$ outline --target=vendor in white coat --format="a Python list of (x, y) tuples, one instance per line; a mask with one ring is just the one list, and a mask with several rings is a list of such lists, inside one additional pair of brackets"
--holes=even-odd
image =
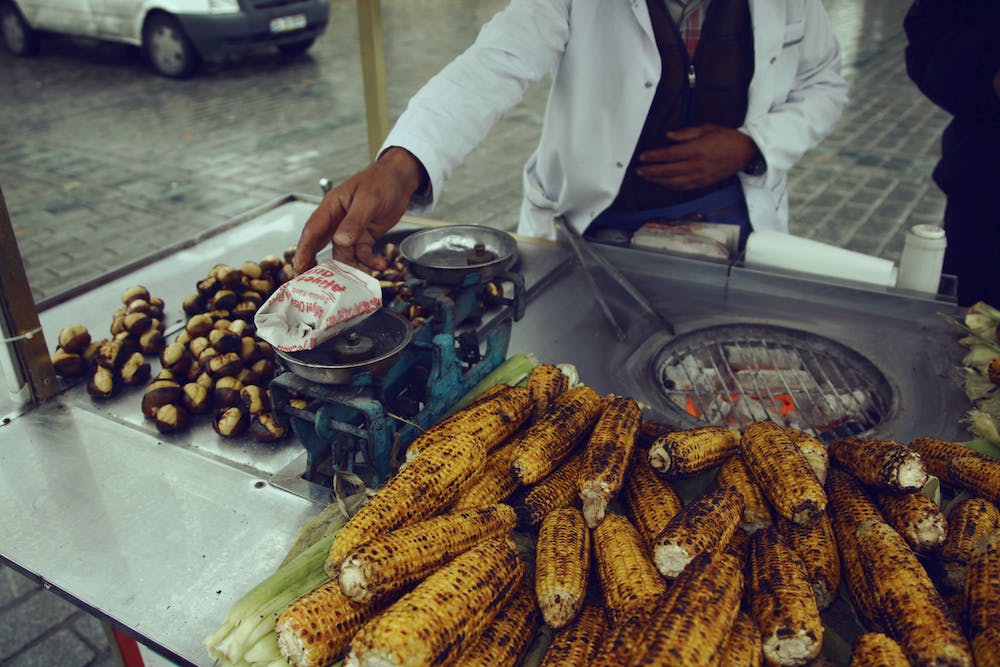
[(829, 133), (847, 104), (847, 86), (840, 74), (839, 48), (820, 0), (514, 0), (483, 27), (475, 43), (436, 75), (412, 99), (388, 137), (376, 161), (330, 191), (304, 226), (294, 261), (297, 272), (314, 265), (317, 252), (332, 240), (336, 257), (381, 269), (384, 261), (372, 254), (372, 245), (408, 211), (419, 213), (433, 206), (451, 172), (482, 139), (501, 116), (519, 102), (527, 86), (551, 73), (553, 80), (539, 145), (526, 164), (519, 233), (555, 239), (554, 218), (562, 216), (579, 231), (593, 234), (608, 229), (630, 232), (650, 220), (700, 219), (741, 225), (743, 239), (751, 228), (788, 231), (787, 172), (801, 156)]

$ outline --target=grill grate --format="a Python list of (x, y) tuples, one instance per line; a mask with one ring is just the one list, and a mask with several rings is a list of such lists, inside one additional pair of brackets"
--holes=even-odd
[(818, 335), (789, 328), (766, 325), (735, 324), (701, 329), (673, 339), (653, 356), (653, 373), (671, 411), (675, 413), (678, 423), (691, 425), (729, 425), (741, 428), (756, 420), (767, 419), (809, 432), (827, 443), (839, 438), (866, 433), (888, 417), (892, 404), (892, 390), (884, 375), (865, 357), (837, 342)]

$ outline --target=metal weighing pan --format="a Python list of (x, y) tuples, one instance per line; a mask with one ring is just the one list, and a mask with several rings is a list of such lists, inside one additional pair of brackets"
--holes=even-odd
[(418, 231), (406, 237), (399, 245), (400, 253), (409, 266), (414, 275), (432, 283), (451, 285), (462, 284), (469, 274), (479, 274), (484, 282), (511, 268), (517, 259), (517, 243), (511, 235), (499, 230), (477, 225), (450, 225)]

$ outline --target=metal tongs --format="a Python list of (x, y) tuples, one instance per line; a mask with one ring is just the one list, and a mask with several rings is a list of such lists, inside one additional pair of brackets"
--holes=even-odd
[(612, 326), (618, 339), (623, 342), (626, 338), (626, 333), (612, 311), (595, 277), (595, 268), (603, 269), (640, 307), (645, 314), (653, 320), (669, 335), (674, 335), (675, 331), (672, 325), (664, 319), (660, 313), (656, 311), (645, 297), (626, 277), (623, 273), (596, 250), (561, 216), (556, 216), (555, 224), (567, 237), (574, 254), (582, 267), (596, 299), (606, 318)]

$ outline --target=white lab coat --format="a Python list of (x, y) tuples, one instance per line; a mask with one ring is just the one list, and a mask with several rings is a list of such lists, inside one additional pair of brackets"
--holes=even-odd
[[(410, 211), (419, 213), (433, 205), (450, 173), (484, 137), (499, 118), (519, 102), (527, 86), (550, 73), (553, 79), (539, 144), (524, 168), (524, 193), (518, 231), (529, 236), (555, 238), (553, 219), (561, 214), (580, 232), (614, 200), (648, 113), (660, 75), (660, 59), (645, 0), (514, 0), (483, 27), (475, 43), (417, 91), (382, 147), (401, 146), (413, 153), (427, 169), (431, 184), (430, 196), (413, 200)], [(745, 124), (740, 128), (754, 139), (769, 166), (764, 176), (740, 176), (753, 228), (788, 231), (787, 172), (803, 154), (828, 134), (840, 116), (847, 101), (847, 86), (840, 74), (839, 47), (820, 0), (749, 0), (753, 24), (755, 61)]]

